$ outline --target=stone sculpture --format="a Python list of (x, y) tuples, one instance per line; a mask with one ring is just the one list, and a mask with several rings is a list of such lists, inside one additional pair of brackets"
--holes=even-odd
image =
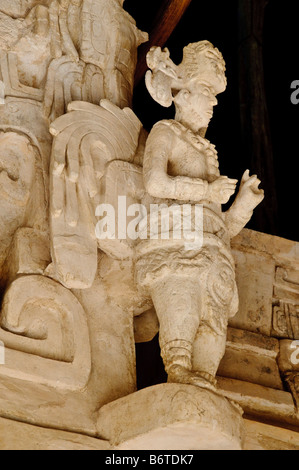
[[(134, 74), (137, 60), (137, 48), (140, 43), (147, 40), (147, 34), (138, 30), (134, 20), (122, 7), (122, 1), (118, 0), (48, 0), (44, 2), (27, 1), (19, 2), (4, 2), (0, 9), (1, 85), (1, 131), (7, 134), (1, 138), (1, 145), (5, 146), (10, 156), (1, 159), (19, 159), (20, 150), (12, 148), (22, 146), (21, 140), (27, 140), (28, 148), (28, 159), (21, 162), (20, 180), (18, 174), (11, 174), (6, 162), (2, 162), (3, 187), (7, 208), (2, 211), (4, 233), (0, 256), (0, 262), (4, 262), (8, 247), (18, 226), (23, 226), (35, 228), (44, 233), (48, 232), (49, 169), (52, 141), (52, 137), (49, 131), (50, 123), (66, 112), (69, 103), (76, 100), (100, 104), (101, 99), (107, 98), (121, 108), (128, 105), (132, 100)], [(18, 186), (27, 187), (27, 200), (29, 196), (30, 188), (34, 186), (36, 194), (26, 201), (25, 194), (19, 204), (24, 208), (16, 210), (14, 220), (10, 216), (12, 206), (16, 202), (9, 203), (7, 194), (17, 192)], [(11, 180), (7, 186), (6, 173)], [(26, 211), (32, 215), (26, 218)], [(15, 143), (12, 133), (17, 136)], [(12, 184), (15, 188), (10, 191)]]
[[(0, 261), (1, 294), (0, 337), (0, 378), (0, 417), (0, 430), (14, 426), (43, 426), (55, 437), (58, 429), (90, 436), (90, 444), (103, 449), (154, 448), (242, 448), (243, 418), (238, 402), (247, 412), (282, 417), (285, 423), (298, 425), (298, 270), (293, 261), (294, 244), (280, 241), (269, 251), (271, 237), (245, 230), (229, 244), (248, 222), (254, 209), (264, 198), (259, 179), (245, 171), (232, 207), (225, 213), (222, 208), (236, 192), (237, 180), (221, 175), (215, 146), (205, 138), (218, 94), (226, 90), (225, 62), (219, 50), (205, 40), (185, 47), (181, 65), (174, 64), (167, 49), (154, 48), (149, 52), (146, 85), (154, 100), (163, 106), (176, 105), (175, 119), (158, 122), (148, 134), (131, 108), (138, 45), (148, 39), (123, 8), (123, 0), (2, 0), (0, 7)], [(150, 341), (158, 331), (168, 382), (136, 392), (135, 341)], [(114, 222), (104, 231), (111, 207)], [(283, 390), (283, 379), (295, 398), (296, 410), (290, 393)], [(248, 364), (241, 371), (238, 363), (249, 356)], [(242, 307), (235, 317), (240, 297)], [(75, 439), (71, 441), (64, 445), (76, 446)]]
[[(27, 399), (34, 407), (38, 398), (34, 386), (37, 382), (48, 398), (55, 395), (56, 385), (61, 392), (77, 393), (76, 398), (82, 404), (76, 409), (94, 409), (102, 403), (135, 390), (133, 317), (125, 314), (121, 306), (110, 305), (110, 300), (98, 270), (98, 254), (94, 218), (89, 218), (88, 197), (96, 197), (105, 163), (117, 158), (117, 150), (123, 145), (124, 159), (132, 161), (139, 145), (141, 124), (130, 109), (123, 107), (131, 102), (138, 46), (148, 35), (138, 30), (134, 21), (124, 9), (120, 0), (23, 0), (12, 2), (4, 0), (0, 6), (0, 191), (1, 195), (0, 210), (0, 267), (2, 308), (0, 322), (0, 340), (6, 345), (6, 363), (0, 371), (3, 381), (23, 383)], [(104, 338), (108, 330), (100, 319), (103, 309), (117, 327), (117, 332), (110, 333), (110, 347), (123, 365), (118, 369), (108, 366), (103, 356), (103, 341), (99, 340), (99, 330)], [(59, 118), (73, 119), (66, 111), (77, 110), (83, 119), (83, 127), (77, 136), (65, 133), (67, 149), (63, 166), (64, 147), (59, 138)], [(61, 399), (59, 418), (76, 422)], [(75, 156), (84, 156), (83, 171), (77, 174)], [(123, 345), (119, 343), (120, 330), (128, 331)], [(9, 403), (18, 408), (18, 396)], [(75, 154), (76, 144), (82, 147), (82, 153)], [(103, 372), (106, 368), (113, 374), (110, 378)], [(92, 293), (89, 288), (98, 277)], [(93, 200), (89, 206), (94, 217)], [(69, 237), (70, 245), (62, 244)], [(102, 137), (106, 139), (96, 139), (96, 132)], [(91, 348), (94, 360), (91, 367)], [(106, 386), (98, 385), (104, 379)], [(130, 275), (133, 280), (133, 268)]]
[[(161, 220), (159, 238), (163, 238), (163, 219), (171, 213), (173, 201), (179, 206), (187, 203), (194, 208), (197, 203), (203, 206), (203, 227), (198, 226), (193, 212), (192, 225), (181, 239), (157, 240), (143, 240), (137, 245), (136, 270), (139, 286), (152, 298), (160, 324), (160, 345), (169, 382), (190, 383), (215, 390), (215, 377), (220, 361), (224, 355), (228, 319), (236, 314), (238, 309), (238, 297), (235, 279), (234, 263), (230, 249), (230, 238), (238, 234), (250, 219), (254, 208), (262, 201), (264, 194), (259, 188), (260, 181), (246, 171), (242, 179), (239, 192), (230, 210), (223, 214), (221, 204), (227, 203), (235, 191), (237, 181), (220, 174), (216, 149), (204, 136), (213, 113), (213, 107), (217, 104), (216, 95), (224, 91), (226, 87), (225, 64), (221, 53), (206, 40), (186, 46), (182, 63), (177, 67), (170, 59), (168, 51), (154, 48), (148, 53), (148, 63), (152, 70), (147, 73), (147, 86), (153, 98), (164, 106), (170, 106), (173, 101), (177, 110), (175, 120), (158, 122), (154, 127), (147, 140), (143, 167), (144, 182), (146, 190), (156, 203), (166, 202), (170, 209), (158, 209)], [(200, 246), (185, 247), (193, 230), (203, 230), (203, 240)]]

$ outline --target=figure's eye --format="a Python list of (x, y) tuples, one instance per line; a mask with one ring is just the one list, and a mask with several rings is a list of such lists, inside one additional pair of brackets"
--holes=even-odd
[(202, 93), (204, 96), (209, 96), (210, 94), (210, 90), (207, 88), (203, 88)]

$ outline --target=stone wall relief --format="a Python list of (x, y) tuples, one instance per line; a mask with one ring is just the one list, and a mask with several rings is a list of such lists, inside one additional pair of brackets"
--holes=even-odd
[[(176, 105), (175, 119), (159, 121), (148, 135), (131, 107), (138, 46), (149, 37), (137, 28), (136, 23), (124, 9), (122, 0), (46, 0), (41, 2), (20, 0), (14, 4), (4, 1), (0, 9), (0, 147), (0, 206), (1, 228), (0, 268), (3, 299), (0, 326), (0, 339), (7, 347), (7, 364), (0, 368), (0, 376), (17, 387), (23, 381), (30, 392), (38, 385), (50, 398), (57, 387), (64, 396), (57, 408), (70, 410), (64, 400), (77, 393), (74, 404), (83, 403), (89, 413), (88, 432), (101, 434), (102, 422), (90, 424), (97, 409), (126, 395), (128, 399), (136, 389), (134, 337), (134, 316), (139, 329), (135, 337), (148, 338), (159, 325), (161, 352), (172, 393), (190, 397), (192, 385), (197, 386), (192, 414), (201, 400), (212, 404), (210, 412), (221, 428), (225, 420), (219, 411), (223, 403), (228, 417), (226, 431), (231, 426), (237, 436), (241, 424), (240, 409), (223, 398), (217, 387), (216, 374), (226, 346), (228, 320), (238, 311), (238, 295), (230, 240), (241, 231), (264, 196), (258, 178), (245, 170), (235, 202), (226, 213), (221, 208), (236, 192), (237, 180), (221, 175), (216, 147), (205, 137), (217, 101), (216, 96), (226, 90), (225, 62), (219, 50), (206, 40), (185, 47), (182, 64), (174, 64), (167, 49), (153, 48), (148, 55), (147, 87), (154, 100), (163, 106)], [(154, 205), (158, 222), (155, 235), (151, 239), (150, 219), (141, 216), (136, 229), (140, 236), (102, 237), (98, 223), (108, 206), (117, 208), (115, 232), (119, 231), (121, 212), (138, 205), (148, 209)], [(181, 218), (183, 206), (189, 206), (191, 221), (182, 238), (176, 240), (173, 206)], [(34, 394), (28, 393), (30, 413), (34, 416)], [(202, 224), (197, 219), (197, 205), (202, 207)], [(170, 222), (168, 239), (164, 231), (166, 219)], [(163, 384), (159, 389), (166, 401), (168, 395)], [(142, 319), (147, 318), (151, 326), (147, 332)], [(119, 207), (120, 198), (126, 199), (125, 206)]]
[[(95, 357), (91, 368), (91, 348), (96, 357), (101, 357), (102, 353), (96, 354), (90, 344), (90, 331), (97, 331), (92, 322), (100, 323), (102, 306), (97, 308), (94, 317), (86, 300), (77, 301), (81, 290), (92, 286), (97, 271), (98, 255), (95, 233), (95, 201), (105, 165), (117, 158), (132, 162), (139, 145), (142, 124), (127, 106), (131, 103), (138, 46), (149, 37), (137, 28), (134, 20), (122, 7), (123, 2), (119, 0), (46, 0), (41, 2), (20, 0), (16, 2), (2, 2), (0, 9), (0, 146), (1, 238), (0, 261), (3, 304), (0, 335), (7, 347), (9, 363), (1, 372), (5, 379), (21, 377), (29, 383), (38, 382), (52, 387), (60, 376), (65, 390), (83, 389), (98, 375), (102, 376)], [(128, 347), (116, 346), (129, 364), (121, 372), (114, 392), (107, 391), (108, 396), (117, 396), (134, 391), (135, 382), (133, 325), (131, 320), (132, 333), (127, 338)], [(20, 364), (28, 359), (28, 373), (20, 374)], [(119, 321), (119, 329), (128, 328), (125, 314)], [(68, 129), (63, 135), (63, 142), (52, 137), (61, 133), (64, 126)], [(72, 126), (72, 111), (80, 120)], [(67, 351), (55, 356), (55, 347)], [(93, 407), (101, 402), (95, 395)], [(104, 291), (99, 294), (105, 303), (106, 295)], [(59, 258), (64, 250), (65, 264)], [(62, 334), (65, 329), (69, 330), (69, 335)], [(133, 278), (133, 271), (130, 267), (129, 272)], [(76, 293), (69, 288), (78, 289)], [(69, 243), (64, 242), (69, 236)]]

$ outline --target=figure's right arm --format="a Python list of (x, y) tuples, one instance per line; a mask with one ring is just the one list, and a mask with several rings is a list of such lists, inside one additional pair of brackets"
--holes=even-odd
[(183, 176), (179, 176), (173, 177), (168, 174), (168, 164), (176, 144), (177, 135), (167, 126), (160, 123), (153, 128), (146, 145), (143, 168), (144, 168), (144, 182), (147, 192), (153, 197), (164, 199), (171, 199), (185, 201), (200, 201), (206, 197), (208, 190), (208, 182), (200, 179)]
[(203, 179), (185, 176), (177, 176), (173, 177), (168, 174), (168, 165), (179, 138), (169, 125), (162, 121), (155, 126), (149, 135), (146, 147), (143, 167), (144, 169), (144, 182), (147, 192), (153, 197), (164, 199), (172, 199), (186, 202), (190, 201), (199, 203), (200, 201), (207, 200), (214, 203), (223, 204), (227, 203), (230, 198), (235, 191), (237, 180), (230, 179), (226, 176), (221, 176), (211, 183)]

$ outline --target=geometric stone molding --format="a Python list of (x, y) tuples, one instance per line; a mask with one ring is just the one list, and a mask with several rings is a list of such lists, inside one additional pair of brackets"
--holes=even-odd
[(37, 275), (22, 276), (12, 283), (5, 295), (0, 321), (0, 340), (5, 344), (5, 364), (0, 366), (0, 377), (10, 377), (41, 384), (50, 385), (67, 390), (83, 389), (88, 381), (91, 369), (91, 362), (89, 336), (84, 310), (74, 295), (68, 290), (49, 278)]
[(299, 434), (295, 431), (280, 427), (249, 420), (244, 420), (246, 439), (245, 437), (244, 450), (270, 450), (274, 451), (281, 450), (299, 450)]
[(105, 441), (84, 435), (53, 429), (49, 429), (3, 418), (0, 417), (0, 446), (1, 450), (110, 450), (109, 444)]
[(247, 415), (251, 417), (256, 417), (260, 420), (270, 420), (273, 422), (285, 423), (299, 427), (299, 417), (294, 402), (293, 398), (291, 393), (266, 387), (241, 380), (221, 377), (217, 377), (218, 381), (218, 389), (228, 398), (239, 404)]
[(282, 301), (278, 301), (278, 303), (273, 305), (273, 333), (276, 337), (296, 339), (297, 341), (299, 338), (299, 305), (295, 305)]
[(278, 337), (293, 339), (299, 339), (299, 270), (292, 269), (288, 269), (281, 267), (277, 267), (275, 275), (273, 298), (273, 334)]
[(167, 383), (147, 388), (108, 404), (101, 408), (98, 415), (98, 432), (101, 439), (109, 440), (111, 445), (118, 450), (241, 450), (243, 441), (243, 422), (241, 409), (234, 405), (227, 399), (217, 394), (192, 385), (174, 384)]
[(289, 372), (285, 374), (285, 379), (291, 392), (293, 396), (296, 407), (296, 408), (299, 415), (299, 372)]
[(299, 292), (299, 243), (293, 241), (243, 228), (241, 233), (232, 240), (232, 247), (236, 265), (236, 274), (240, 303), (240, 309), (236, 316), (230, 320), (230, 327), (237, 328), (280, 338), (297, 339), (299, 332), (298, 296)]
[(238, 329), (229, 328), (226, 345), (226, 351), (218, 370), (218, 376), (231, 378), (257, 384), (279, 390), (284, 390), (277, 362), (277, 358), (279, 354), (279, 340), (262, 335)]

